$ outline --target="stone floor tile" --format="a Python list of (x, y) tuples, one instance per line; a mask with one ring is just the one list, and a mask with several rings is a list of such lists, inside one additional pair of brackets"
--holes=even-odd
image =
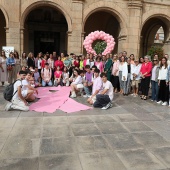
[(76, 153), (77, 151), (75, 138), (73, 137), (67, 137), (65, 138), (43, 138), (41, 142), (40, 153), (40, 155), (44, 155), (59, 154)]
[(52, 125), (50, 126), (44, 126), (43, 129), (42, 137), (45, 138), (53, 138), (66, 137), (73, 136), (73, 133), (71, 129), (68, 125)]
[(0, 118), (0, 128), (6, 128), (4, 127), (8, 128), (13, 127), (17, 119), (18, 118)]
[(52, 156), (40, 157), (39, 166), (39, 170), (82, 170), (82, 168), (79, 160), (78, 155), (75, 155), (71, 154), (69, 155), (58, 155), (54, 156), (54, 155)]
[(4, 139), (0, 138), (0, 153), (2, 149), (5, 144), (6, 140), (4, 137)]
[(97, 116), (93, 116), (89, 117), (96, 123), (100, 123), (109, 122), (115, 122), (115, 120), (113, 116), (105, 115), (106, 116), (99, 115), (95, 115)]
[(106, 142), (102, 137), (103, 136), (85, 136), (81, 137), (76, 137), (76, 141), (78, 150), (79, 153), (86, 152), (86, 153), (89, 152), (103, 152), (108, 151), (109, 148)]
[(38, 139), (22, 139), (14, 137), (10, 137), (5, 144), (5, 145), (2, 150), (0, 155), (0, 159), (19, 158), (26, 158), (39, 156), (40, 140)]
[(87, 117), (83, 116), (73, 116), (75, 117), (70, 117), (68, 118), (68, 122), (71, 124), (85, 124), (94, 123), (90, 118), (86, 116)]
[(14, 125), (17, 126), (41, 126), (43, 122), (43, 118), (31, 117), (19, 117), (17, 120), (16, 124)]
[(66, 116), (62, 116), (58, 117), (44, 117), (43, 120), (43, 125), (54, 125), (63, 124), (67, 124), (68, 123), (67, 118)]
[(113, 153), (112, 154), (109, 152), (99, 152), (97, 153), (83, 153), (79, 154), (80, 159), (83, 169), (84, 170), (123, 170), (127, 169), (125, 167), (118, 157)]
[(161, 119), (162, 120), (166, 120), (164, 121), (169, 120), (170, 120), (170, 113), (169, 115), (170, 111), (169, 110), (169, 113), (157, 112), (153, 114), (155, 115)]
[(30, 111), (28, 112), (22, 112), (20, 113), (20, 117), (42, 117), (43, 115), (43, 113), (41, 112)]
[(117, 117), (119, 121), (124, 122), (129, 122), (138, 121), (139, 119), (133, 115), (131, 114), (119, 114), (115, 116)]
[(4, 111), (0, 111), (0, 118), (13, 118), (14, 116), (14, 118), (19, 116), (20, 112), (21, 111), (12, 111), (8, 112), (3, 110)]
[(0, 160), (0, 169), (3, 170), (38, 170), (39, 162), (38, 163), (38, 158), (28, 158), (22, 159), (22, 158), (20, 159), (10, 159)]
[(66, 116), (68, 114), (60, 110), (57, 110), (53, 113), (48, 113), (44, 112), (43, 115), (44, 117), (48, 117), (61, 116)]
[(75, 136), (83, 136), (96, 135), (100, 135), (100, 133), (95, 124), (87, 124), (89, 125), (83, 124), (75, 124), (71, 125), (71, 127)]
[(131, 134), (117, 134), (115, 135), (105, 135), (105, 137), (108, 142), (112, 148), (114, 150), (118, 150), (133, 149), (142, 148), (143, 146), (138, 142), (137, 142)]
[(127, 169), (134, 170), (159, 170), (165, 168), (166, 168), (156, 157), (149, 152), (145, 150), (141, 149), (137, 150), (132, 150), (118, 151), (117, 154), (126, 167)]
[(142, 122), (127, 122), (122, 124), (131, 132), (135, 132), (150, 131), (154, 131), (151, 129)]
[(120, 123), (100, 123), (102, 124), (97, 124), (97, 125), (103, 134), (113, 134), (124, 133), (128, 133), (127, 130), (126, 131)]
[(151, 148), (155, 147), (168, 146), (170, 146), (170, 142), (168, 142), (161, 136), (157, 133), (155, 132), (142, 132), (140, 133), (133, 133), (133, 135), (135, 138), (137, 140), (143, 145), (146, 147), (153, 147)]
[(39, 126), (14, 126), (14, 127), (11, 132), (10, 135), (12, 137), (24, 139), (23, 138), (33, 139), (40, 138), (41, 136), (41, 127)]
[(11, 127), (9, 128), (5, 127), (1, 127), (0, 130), (0, 139), (6, 139), (9, 135), (12, 129)]
[(138, 113), (137, 111), (133, 113), (132, 114), (140, 120), (143, 121), (157, 121), (162, 120), (160, 118), (150, 113), (144, 113), (146, 112), (141, 113)]

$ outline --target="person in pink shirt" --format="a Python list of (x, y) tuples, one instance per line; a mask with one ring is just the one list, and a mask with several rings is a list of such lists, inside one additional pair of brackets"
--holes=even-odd
[(93, 81), (92, 94), (90, 97), (91, 98), (88, 98), (87, 102), (92, 105), (93, 105), (93, 104), (96, 100), (96, 96), (98, 93), (99, 95), (102, 90), (102, 87), (103, 83), (101, 77), (99, 76), (100, 72), (100, 70), (96, 68), (94, 71), (94, 75), (95, 77)]
[(58, 65), (57, 68), (55, 72), (54, 73), (54, 86), (58, 86), (59, 85), (63, 86), (62, 79), (62, 71), (60, 71), (60, 67)]
[(83, 64), (84, 70), (86, 65), (90, 65), (90, 64), (89, 60), (90, 56), (91, 55), (87, 54), (83, 62)]
[(104, 70), (103, 62), (102, 62), (100, 57), (98, 55), (96, 59), (95, 65), (100, 71), (101, 74)]
[(149, 61), (150, 56), (145, 56), (144, 58), (144, 62), (143, 62), (140, 70), (141, 82), (141, 88), (142, 94), (141, 99), (146, 100), (147, 100), (147, 99), (149, 88), (151, 76), (152, 66), (152, 62)]
[(64, 64), (62, 60), (61, 62), (61, 57), (59, 55), (57, 61), (56, 59), (54, 66), (55, 64), (55, 68), (57, 68), (59, 65), (61, 72), (63, 70), (64, 66)]

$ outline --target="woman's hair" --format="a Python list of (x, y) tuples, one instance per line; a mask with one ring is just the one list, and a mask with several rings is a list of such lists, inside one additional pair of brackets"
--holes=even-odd
[(164, 57), (161, 59), (160, 68), (160, 70), (163, 66), (162, 61), (164, 58), (166, 62), (165, 63), (165, 69), (167, 69), (168, 68), (167, 59), (168, 58)]
[(3, 58), (4, 57), (7, 58), (5, 54), (5, 51), (3, 49), (1, 52), (1, 57), (3, 52), (4, 54)]
[(65, 70), (66, 67), (66, 72), (68, 72), (68, 70), (66, 66), (64, 66), (63, 71)]
[(31, 51), (28, 55), (28, 58), (32, 58), (30, 57), (34, 56), (32, 52)]
[(125, 61), (125, 57), (123, 56), (122, 55), (120, 60), (121, 60), (122, 63), (122, 58), (124, 58), (124, 63)]
[[(24, 56), (26, 59), (26, 53), (24, 51), (22, 54), (22, 59), (24, 59)], [(25, 56), (24, 55), (25, 53)]]
[(101, 58), (102, 57), (98, 56), (96, 57), (96, 61), (99, 59), (101, 62)]
[(15, 51), (14, 54), (14, 58), (19, 59), (19, 55), (17, 51)]

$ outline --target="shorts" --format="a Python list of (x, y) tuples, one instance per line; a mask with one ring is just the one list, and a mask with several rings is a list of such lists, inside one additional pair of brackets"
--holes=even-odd
[(135, 86), (137, 89), (139, 86), (140, 80), (132, 80), (132, 86)]
[(80, 89), (82, 89), (84, 87), (83, 84), (77, 84), (77, 88)]
[(23, 90), (22, 93), (21, 93), (24, 98), (27, 97), (28, 93), (28, 90)]

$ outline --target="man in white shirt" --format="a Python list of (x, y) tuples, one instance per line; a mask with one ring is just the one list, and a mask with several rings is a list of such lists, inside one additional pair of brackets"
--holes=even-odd
[(163, 55), (167, 58), (168, 67), (169, 65), (170, 67), (170, 59), (168, 54)]
[(5, 108), (6, 111), (12, 110), (16, 110), (27, 111), (29, 110), (28, 104), (27, 102), (22, 95), (22, 80), (25, 79), (26, 73), (25, 71), (20, 71), (19, 73), (19, 77), (18, 75), (19, 79), (14, 83), (14, 89), (13, 96), (11, 102), (8, 103)]
[(52, 75), (52, 71), (49, 67), (49, 64), (47, 63), (46, 62), (45, 66), (46, 67), (41, 70), (42, 84), (43, 88), (45, 86), (52, 86), (52, 82), (51, 79)]
[(110, 81), (107, 80), (107, 74), (105, 73), (101, 73), (100, 77), (102, 78), (103, 84), (103, 90), (100, 94), (96, 95), (96, 100), (93, 105), (94, 107), (98, 107), (102, 109), (103, 110), (105, 110), (111, 107), (112, 107), (112, 102), (111, 102), (113, 99), (113, 87)]

